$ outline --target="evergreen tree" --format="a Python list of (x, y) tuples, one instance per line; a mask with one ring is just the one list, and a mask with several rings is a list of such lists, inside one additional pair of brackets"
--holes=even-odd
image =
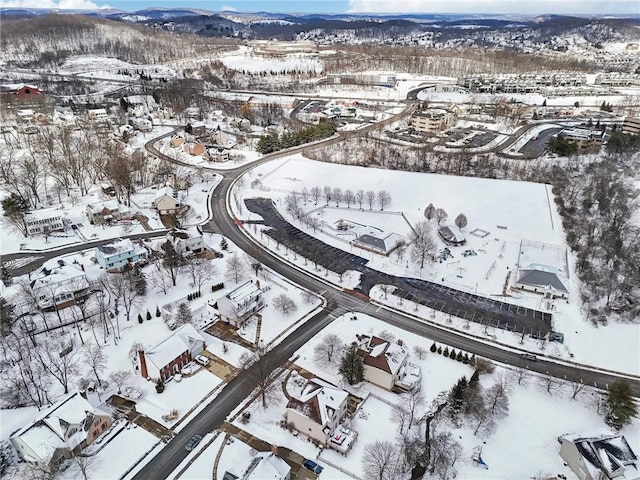
[(454, 359), (456, 358), (456, 353), (455, 349), (453, 349), (450, 351), (449, 358)]
[(476, 369), (472, 375), (469, 381), (469, 387), (474, 389), (478, 387), (479, 383), (479, 371)]
[(171, 242), (168, 240), (160, 246), (163, 252), (162, 257), (162, 264), (164, 268), (170, 276), (173, 286), (176, 286), (177, 278), (180, 272), (186, 264), (185, 260), (182, 254), (178, 253)]
[(614, 429), (619, 430), (624, 426), (632, 422), (633, 417), (638, 414), (638, 408), (633, 397), (633, 392), (629, 383), (623, 380), (617, 380), (609, 386), (609, 389), (606, 402), (607, 404), (607, 411), (605, 419), (605, 423)]
[(193, 319), (191, 310), (187, 303), (182, 302), (178, 307), (177, 312), (175, 316), (175, 323), (178, 325), (182, 325), (187, 323), (191, 323)]
[(443, 355), (445, 356), (449, 356), (449, 351), (448, 347), (445, 347), (444, 352), (443, 350)]
[(147, 320), (151, 320), (152, 316), (150, 312), (147, 309), (146, 318)]
[(466, 392), (468, 388), (468, 384), (467, 380), (465, 376), (462, 376), (452, 388), (449, 393), (448, 404), (449, 413), (452, 418), (456, 416), (461, 410), (465, 400)]
[(440, 345), (437, 350), (438, 355), (439, 354), (442, 354), (443, 352), (442, 348)]
[(142, 296), (146, 295), (147, 291), (147, 283), (146, 278), (144, 274), (140, 268), (135, 267), (127, 274), (130, 275), (132, 285), (138, 295)]
[(342, 358), (339, 370), (339, 372), (350, 385), (353, 385), (361, 382), (364, 377), (364, 369), (362, 356), (359, 355), (357, 347), (355, 345), (351, 345)]
[(458, 362), (462, 362), (463, 358), (462, 352), (460, 351), (459, 351), (456, 356), (456, 359)]
[(141, 314), (139, 312), (138, 317), (138, 321), (141, 325), (143, 322), (143, 318)]
[(159, 318), (161, 316), (161, 312), (159, 308), (159, 305), (158, 307), (157, 305), (156, 310), (155, 316)]
[(434, 353), (437, 351), (437, 346), (435, 342), (434, 342), (431, 347), (430, 350), (433, 354)]

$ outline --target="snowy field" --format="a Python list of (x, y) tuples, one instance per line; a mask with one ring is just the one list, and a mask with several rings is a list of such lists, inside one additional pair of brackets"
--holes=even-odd
[(304, 54), (290, 54), (282, 58), (272, 58), (258, 54), (248, 53), (250, 54), (224, 56), (219, 59), (226, 67), (233, 70), (244, 71), (248, 73), (273, 72), (279, 73), (283, 71), (290, 73), (294, 73), (301, 72), (305, 73), (310, 72), (321, 73), (324, 67), (321, 61)]
[[(549, 186), (535, 183), (424, 174), (339, 165), (308, 160), (301, 156), (293, 156), (258, 167), (249, 172), (243, 186), (236, 189), (241, 198), (271, 197), (284, 216), (297, 227), (329, 244), (367, 259), (369, 266), (392, 274), (413, 276), (444, 284), (465, 291), (493, 297), (501, 295), (508, 272), (516, 272), (521, 239), (565, 246), (564, 236)], [(337, 238), (333, 230), (315, 232), (288, 216), (282, 207), (287, 193), (324, 185), (354, 190), (388, 190), (392, 198), (387, 210), (403, 213), (411, 224), (424, 220), (423, 211), (428, 203), (444, 208), (449, 214), (448, 224), (462, 211), (470, 223), (462, 231), (468, 243), (461, 247), (450, 247), (453, 256), (422, 269), (406, 255), (401, 259), (395, 253), (387, 257), (363, 250)], [(544, 301), (540, 295), (524, 292), (511, 292), (500, 300), (540, 310), (552, 311), (554, 315), (553, 329), (565, 333), (565, 344), (549, 343), (541, 351), (539, 342), (528, 341), (525, 348), (537, 353), (554, 356), (584, 364), (640, 375), (640, 364), (637, 354), (640, 349), (640, 325), (610, 324), (606, 327), (596, 327), (583, 319), (572, 266), (573, 258), (569, 251), (569, 277), (570, 303), (563, 300)], [(340, 210), (325, 208), (322, 197), (316, 206), (311, 199), (302, 207), (318, 216), (319, 221), (330, 223), (342, 218), (366, 224), (373, 229), (388, 230), (390, 226), (389, 215), (352, 206), (353, 217), (344, 204)], [(345, 274), (341, 282), (338, 276), (330, 274), (321, 278), (351, 289), (357, 285), (357, 278)], [(500, 342), (520, 348), (520, 336), (497, 330), (490, 334), (498, 336)], [(244, 230), (271, 249), (275, 249), (275, 243), (254, 227)], [(281, 249), (277, 252), (282, 258), (303, 268), (312, 269), (311, 262), (305, 267), (303, 260)], [(617, 356), (600, 347), (604, 338), (619, 346)], [(400, 306), (390, 297), (383, 302), (413, 313), (415, 305)], [(237, 213), (239, 218), (256, 220), (258, 216), (242, 208)], [(407, 237), (409, 228), (393, 225), (394, 233)], [(480, 237), (470, 233), (477, 228), (488, 232), (488, 236)], [(421, 316), (430, 316), (433, 312), (420, 308)], [(477, 255), (463, 257), (465, 250), (473, 250)], [(251, 188), (251, 181), (260, 181)], [(240, 202), (232, 202), (235, 209)]]
[[(591, 392), (586, 393), (571, 401), (568, 389), (550, 396), (542, 387), (532, 374), (520, 386), (512, 380), (509, 415), (500, 421), (494, 433), (486, 437), (474, 436), (472, 429), (467, 426), (460, 428), (444, 425), (463, 446), (464, 454), (455, 466), (459, 478), (485, 479), (489, 480), (527, 478), (543, 474), (548, 476), (561, 473), (572, 479), (572, 474), (559, 455), (557, 436), (571, 432), (584, 433), (607, 429), (602, 419), (593, 409)], [(400, 397), (365, 382), (354, 392), (361, 397), (371, 393), (362, 406), (363, 414), (352, 419), (352, 427), (359, 432), (359, 437), (352, 451), (345, 457), (329, 450), (323, 451), (318, 462), (323, 466), (323, 458), (363, 478), (362, 469), (362, 452), (365, 445), (375, 440), (393, 441), (397, 434), (397, 427), (390, 418), (392, 405), (400, 403)], [(361, 313), (355, 321), (347, 314), (337, 319), (296, 353), (300, 356), (296, 364), (331, 382), (337, 383), (337, 368), (316, 364), (313, 359), (313, 349), (326, 333), (336, 333), (347, 343), (356, 333), (377, 334), (385, 330), (404, 342), (411, 349), (417, 345), (429, 348), (431, 341), (389, 326)], [(306, 441), (276, 426), (285, 411), (286, 401), (282, 400), (264, 411), (258, 401), (251, 405), (252, 419), (246, 426), (237, 421), (236, 425), (271, 443), (289, 447), (310, 458), (314, 458), (318, 451)], [(449, 390), (462, 374), (469, 378), (473, 371), (471, 367), (434, 353), (430, 353), (421, 361), (412, 353), (408, 359), (422, 367), (422, 385), (427, 405), (443, 390)], [(621, 430), (634, 451), (640, 451), (640, 422), (637, 418), (634, 423)], [(492, 375), (481, 375), (480, 382), (484, 388), (489, 388), (500, 374), (509, 375), (509, 370), (500, 365)], [(490, 467), (489, 471), (474, 466), (471, 461), (472, 449), (482, 444), (482, 458)], [(326, 478), (344, 478), (340, 474)]]

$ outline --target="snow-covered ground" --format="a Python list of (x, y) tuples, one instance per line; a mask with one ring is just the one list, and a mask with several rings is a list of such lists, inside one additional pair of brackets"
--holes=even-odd
[[(473, 293), (489, 296), (501, 295), (508, 272), (516, 272), (521, 239), (530, 240), (565, 247), (564, 235), (549, 186), (536, 183), (460, 177), (382, 170), (312, 161), (298, 155), (268, 163), (249, 172), (243, 186), (236, 189), (240, 198), (270, 197), (292, 224), (324, 242), (368, 259), (369, 266), (389, 273), (423, 278)], [(588, 365), (636, 374), (640, 373), (640, 363), (636, 354), (640, 349), (640, 325), (610, 324), (606, 327), (596, 327), (584, 320), (580, 307), (572, 264), (574, 259), (569, 251), (569, 271), (570, 301), (558, 300), (547, 302), (538, 295), (522, 292), (509, 292), (509, 297), (497, 297), (504, 301), (536, 309), (553, 311), (553, 329), (565, 333), (565, 344), (547, 344), (544, 351), (539, 351), (539, 343), (529, 342), (526, 348), (565, 359)], [(385, 257), (353, 246), (335, 227), (339, 219), (351, 220), (385, 232), (391, 229), (401, 236), (408, 237), (409, 225), (389, 221), (398, 218), (388, 212), (402, 212), (411, 224), (424, 220), (423, 210), (430, 203), (449, 212), (448, 224), (462, 211), (470, 223), (462, 230), (467, 242), (463, 247), (450, 247), (454, 256), (421, 269), (406, 253), (402, 259), (395, 254)], [(357, 204), (350, 209), (325, 208), (324, 198), (316, 206), (311, 199), (303, 208), (319, 218), (323, 229), (315, 232), (288, 216), (283, 207), (287, 193), (327, 185), (353, 191), (387, 189), (393, 198), (386, 214), (364, 207), (361, 212)], [(312, 269), (311, 263), (280, 249), (276, 254), (302, 268)], [(501, 331), (495, 333), (501, 342), (520, 348), (520, 336)], [(244, 230), (270, 249), (275, 249), (275, 243), (252, 227)], [(342, 283), (336, 274), (321, 277), (347, 288), (355, 287), (353, 278), (344, 275)], [(232, 205), (241, 219), (258, 219), (257, 215), (250, 213), (236, 201)], [(597, 347), (605, 337), (619, 346), (617, 355), (610, 355), (607, 349)], [(470, 233), (477, 228), (489, 232), (484, 238)], [(465, 250), (473, 250), (477, 255), (463, 257)], [(432, 314), (424, 309), (423, 316)]]
[[(505, 419), (499, 420), (495, 433), (486, 437), (473, 436), (473, 430), (467, 426), (456, 428), (450, 425), (445, 426), (463, 446), (464, 454), (455, 466), (459, 478), (492, 479), (530, 478), (543, 472), (548, 476), (561, 472), (571, 479), (572, 474), (559, 455), (558, 435), (569, 433), (589, 433), (595, 430), (606, 430), (603, 420), (593, 409), (591, 391), (572, 400), (566, 387), (562, 392), (550, 395), (538, 383), (535, 375), (530, 375), (521, 386), (512, 380), (509, 414)], [(362, 453), (365, 445), (376, 440), (394, 441), (398, 429), (391, 418), (392, 406), (402, 403), (402, 398), (365, 382), (354, 391), (360, 398), (372, 393), (362, 404), (361, 412), (350, 420), (352, 428), (359, 433), (358, 440), (346, 457), (330, 450), (324, 450), (317, 462), (322, 465), (325, 459), (362, 478)], [(401, 339), (411, 352), (414, 346), (430, 347), (431, 341), (395, 328), (362, 314), (357, 314), (357, 320), (352, 320), (351, 313), (338, 318), (298, 351), (297, 365), (339, 386), (336, 366), (330, 367), (317, 364), (313, 359), (314, 348), (328, 332), (337, 334), (347, 343), (358, 333), (375, 334), (385, 331)], [(245, 425), (236, 420), (237, 426), (273, 444), (289, 447), (309, 458), (315, 458), (319, 451), (299, 436), (294, 436), (277, 425), (285, 412), (286, 400), (282, 396), (280, 401), (263, 410), (258, 399), (249, 408), (252, 414), (250, 422)], [(469, 378), (473, 371), (472, 367), (430, 351), (422, 361), (411, 353), (409, 360), (420, 365), (422, 372), (422, 385), (427, 406), (442, 390), (449, 390), (461, 375)], [(640, 451), (640, 422), (637, 418), (633, 423), (622, 430), (634, 452)], [(480, 376), (481, 386), (489, 388), (499, 374), (509, 375), (508, 367), (498, 366), (493, 374)], [(482, 458), (491, 468), (486, 470), (474, 466), (471, 460), (472, 452), (477, 445), (482, 445)], [(344, 478), (339, 474), (326, 478)]]

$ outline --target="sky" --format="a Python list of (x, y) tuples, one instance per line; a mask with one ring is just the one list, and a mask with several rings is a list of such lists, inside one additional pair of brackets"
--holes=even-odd
[(533, 2), (517, 0), (333, 0), (224, 0), (220, 1), (210, 0), (0, 0), (0, 7), (80, 9), (115, 8), (128, 11), (133, 11), (151, 7), (179, 8), (178, 7), (207, 9), (213, 11), (230, 10), (242, 12), (253, 12), (264, 11), (276, 13), (464, 13), (515, 14), (541, 14), (545, 13), (566, 14), (640, 14), (640, 0), (540, 0)]

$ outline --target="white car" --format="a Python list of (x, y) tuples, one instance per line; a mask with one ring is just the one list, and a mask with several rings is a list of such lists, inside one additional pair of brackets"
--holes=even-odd
[(209, 359), (206, 357), (202, 355), (198, 355), (195, 357), (195, 361), (199, 364), (203, 366), (207, 366), (209, 363)]

